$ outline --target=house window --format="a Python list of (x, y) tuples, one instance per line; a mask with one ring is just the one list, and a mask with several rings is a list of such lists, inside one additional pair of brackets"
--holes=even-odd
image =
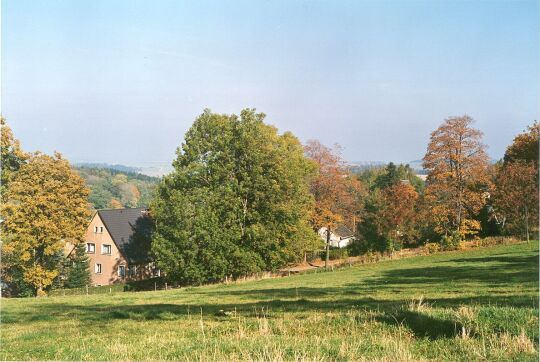
[(137, 271), (137, 267), (134, 265), (133, 265), (129, 267), (129, 272), (130, 276), (136, 276)]
[(103, 226), (100, 226), (100, 233), (103, 233), (103, 228), (104, 230)]
[(101, 274), (102, 272), (102, 264), (98, 263), (96, 263), (95, 266), (95, 273), (97, 274)]
[(88, 243), (86, 244), (87, 248), (86, 249), (87, 253), (95, 253), (95, 244), (93, 243)]
[(94, 229), (94, 233), (98, 233), (98, 226), (95, 226)]
[(102, 254), (105, 254), (110, 255), (112, 250), (111, 245), (107, 244), (103, 244), (102, 247)]
[(118, 275), (123, 278), (124, 276), (125, 278), (125, 267), (124, 265), (120, 265), (118, 269)]

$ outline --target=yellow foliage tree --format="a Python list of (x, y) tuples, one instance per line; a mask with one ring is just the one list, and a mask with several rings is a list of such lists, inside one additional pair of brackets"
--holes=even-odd
[(0, 163), (1, 167), (0, 186), (1, 187), (0, 191), (2, 195), (2, 201), (5, 201), (4, 196), (5, 195), (7, 186), (11, 177), (21, 166), (28, 159), (29, 155), (22, 150), (19, 140), (14, 138), (12, 130), (7, 124), (4, 118), (0, 116), (0, 138), (1, 142), (0, 153)]
[(14, 273), (16, 268), (23, 277), (25, 282), (33, 286), (38, 296), (45, 294), (45, 289), (51, 285), (58, 274), (65, 244), (69, 240), (73, 245), (83, 241), (83, 237), (90, 214), (87, 199), (89, 192), (83, 180), (70, 166), (67, 160), (57, 153), (53, 157), (36, 152), (11, 178), (2, 208), (2, 215), (5, 219), (2, 224), (2, 232), (5, 237), (1, 248), (10, 252), (9, 257), (13, 267), (8, 273)]

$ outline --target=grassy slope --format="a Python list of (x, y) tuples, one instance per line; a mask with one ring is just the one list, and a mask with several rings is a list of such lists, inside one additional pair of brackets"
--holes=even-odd
[[(454, 252), (353, 267), (327, 273), (311, 274), (231, 285), (208, 286), (170, 291), (121, 293), (110, 295), (58, 297), (45, 299), (3, 300), (0, 359), (38, 359), (103, 360), (120, 359), (278, 359), (405, 360), (538, 360), (538, 242), (528, 244), (502, 246), (463, 252)], [(422, 296), (426, 297), (424, 303), (410, 303)]]

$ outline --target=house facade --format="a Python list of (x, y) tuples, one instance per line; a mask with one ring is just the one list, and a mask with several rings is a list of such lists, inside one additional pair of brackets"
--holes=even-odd
[[(330, 229), (330, 243), (329, 241), (331, 247), (343, 248), (350, 244), (354, 239), (354, 233), (350, 229), (343, 225), (339, 225), (334, 229)], [(323, 227), (318, 230), (318, 233), (322, 240), (326, 243), (327, 239), (327, 227)]]
[(143, 240), (149, 237), (147, 228), (150, 223), (146, 208), (127, 208), (121, 209), (99, 210), (94, 214), (87, 228), (85, 238), (85, 245), (90, 267), (92, 285), (96, 286), (105, 285), (143, 279), (159, 275), (159, 270), (156, 270), (147, 258), (133, 255), (139, 254), (135, 248), (140, 247), (137, 243), (142, 241), (149, 244), (151, 240)]

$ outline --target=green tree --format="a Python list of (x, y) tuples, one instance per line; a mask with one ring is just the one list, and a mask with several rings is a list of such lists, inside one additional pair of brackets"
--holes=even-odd
[(63, 252), (66, 242), (78, 243), (82, 241), (89, 216), (87, 199), (88, 191), (82, 179), (58, 153), (53, 157), (36, 152), (11, 178), (6, 196), (6, 201), (2, 206), (2, 214), (5, 219), (2, 225), (2, 232), (6, 238), (2, 245), (4, 251), (8, 252), (10, 261), (14, 262), (12, 270), (8, 273), (22, 274), (25, 282), (32, 286), (38, 295), (43, 295), (45, 290), (58, 275), (63, 258)]
[(400, 182), (402, 176), (398, 172), (398, 167), (391, 161), (385, 168), (385, 172), (378, 176), (375, 182), (376, 187), (382, 189), (396, 184)]
[(104, 182), (99, 182), (91, 186), (91, 191), (89, 197), (89, 202), (92, 203), (95, 209), (103, 209), (109, 207), (111, 200), (114, 198), (113, 195), (107, 188), (104, 184)]
[(66, 278), (64, 284), (65, 288), (78, 288), (83, 287), (90, 284), (90, 278), (91, 278), (89, 266), (89, 260), (86, 253), (85, 245), (84, 243), (80, 243), (75, 246), (73, 255), (67, 260), (66, 273)]
[(194, 283), (219, 280), (230, 274), (235, 277), (269, 269), (273, 270), (301, 259), (305, 251), (311, 249), (317, 237), (309, 225), (309, 216), (313, 201), (308, 189), (308, 182), (314, 171), (314, 165), (304, 158), (301, 143), (290, 133), (278, 134), (276, 128), (263, 123), (265, 115), (252, 109), (244, 109), (240, 116), (215, 114), (207, 110), (199, 116), (185, 136), (185, 141), (177, 151), (177, 158), (173, 163), (174, 171), (162, 180), (151, 208), (156, 227), (152, 250), (158, 264), (170, 279)]
[(386, 251), (387, 245), (385, 237), (380, 233), (378, 225), (378, 215), (384, 206), (384, 200), (383, 195), (380, 189), (376, 188), (367, 195), (364, 201), (364, 214), (362, 219), (357, 228), (359, 236), (359, 238), (362, 242), (360, 246), (361, 251), (373, 250), (382, 251)]
[(400, 164), (396, 166), (394, 163), (390, 162), (385, 168), (383, 172), (377, 176), (374, 183), (374, 187), (382, 189), (396, 185), (401, 183), (405, 181), (409, 182), (411, 186), (413, 186), (417, 192), (422, 192), (424, 188), (424, 182), (417, 176), (413, 169), (407, 164), (406, 165)]

